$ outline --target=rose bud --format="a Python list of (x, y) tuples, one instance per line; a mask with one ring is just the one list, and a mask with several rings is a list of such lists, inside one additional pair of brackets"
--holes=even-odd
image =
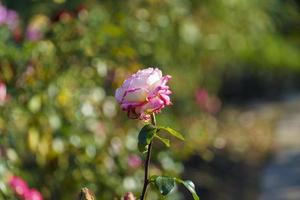
[(136, 199), (132, 193), (131, 192), (127, 192), (123, 198), (123, 200), (136, 200)]

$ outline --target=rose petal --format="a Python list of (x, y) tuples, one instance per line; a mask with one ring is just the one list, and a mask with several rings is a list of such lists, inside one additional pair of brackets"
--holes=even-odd
[(151, 113), (164, 107), (164, 101), (158, 98), (154, 98), (152, 99), (146, 104), (141, 107), (137, 107), (136, 112), (139, 113)]
[(170, 97), (168, 95), (164, 94), (160, 94), (161, 99), (164, 101), (165, 105), (171, 105)]
[(146, 89), (140, 88), (135, 88), (137, 89), (130, 90), (125, 92), (124, 96), (122, 100), (122, 104), (124, 102), (144, 102), (146, 100), (148, 92)]

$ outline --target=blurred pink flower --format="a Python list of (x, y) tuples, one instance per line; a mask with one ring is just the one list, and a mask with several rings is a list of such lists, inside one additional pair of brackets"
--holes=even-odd
[(197, 103), (204, 111), (210, 113), (214, 114), (220, 111), (221, 107), (221, 101), (217, 97), (209, 95), (207, 91), (204, 89), (198, 89), (195, 94)]
[(35, 41), (39, 40), (43, 38), (44, 34), (47, 29), (49, 25), (50, 20), (49, 19), (47, 16), (40, 14), (35, 16), (30, 20), (30, 22), (26, 30), (26, 38), (31, 41)]
[(123, 198), (125, 200), (136, 200), (136, 198), (134, 196), (131, 192), (127, 192)]
[(43, 200), (43, 198), (40, 192), (35, 189), (30, 189), (25, 195), (24, 200)]
[(24, 180), (20, 177), (16, 176), (12, 176), (9, 180), (9, 185), (10, 187), (13, 191), (20, 199), (25, 200), (43, 200), (43, 198), (40, 192), (35, 189), (30, 189), (27, 184), (25, 180)]
[(13, 31), (14, 30), (18, 27), (19, 23), (19, 16), (16, 11), (8, 9), (0, 3), (0, 25), (4, 24), (8, 26), (9, 29)]
[(6, 85), (4, 83), (0, 82), (0, 105), (4, 104), (6, 100), (7, 96), (7, 92)]
[(9, 185), (14, 192), (20, 197), (23, 198), (25, 198), (26, 194), (28, 193), (30, 189), (28, 187), (27, 183), (21, 178), (17, 176), (12, 176), (9, 181)]
[(128, 159), (128, 166), (135, 169), (141, 166), (142, 162), (141, 158), (137, 155), (133, 154), (129, 156)]
[(115, 96), (118, 102), (121, 106), (124, 111), (127, 111), (129, 117), (134, 119), (138, 118), (141, 120), (149, 120), (152, 113), (158, 113), (167, 105), (171, 105), (170, 96), (171, 92), (169, 88), (166, 84), (171, 79), (171, 75), (162, 76), (161, 70), (152, 68), (146, 68), (148, 69), (140, 70), (136, 73), (132, 75), (126, 80), (124, 82), (122, 86), (116, 90)]
[(198, 104), (201, 105), (205, 105), (208, 100), (209, 96), (208, 92), (204, 89), (198, 89), (196, 92), (196, 99)]
[(33, 27), (28, 27), (26, 31), (26, 35), (27, 39), (32, 40), (30, 41), (35, 41), (40, 40), (43, 36), (43, 35), (40, 30), (36, 29)]
[(6, 19), (6, 23), (10, 30), (14, 30), (18, 27), (19, 23), (19, 16), (16, 11), (12, 10), (8, 10), (7, 13)]
[(7, 12), (7, 8), (0, 4), (0, 25), (4, 24), (6, 21)]

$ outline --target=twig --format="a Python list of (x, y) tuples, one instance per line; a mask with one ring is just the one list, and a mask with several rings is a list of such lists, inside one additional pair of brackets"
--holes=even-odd
[[(152, 146), (152, 140), (148, 146), (148, 150), (146, 159), (145, 163), (145, 167), (144, 182), (143, 188), (140, 200), (144, 200), (145, 198), (146, 193), (148, 184), (149, 182), (149, 178), (148, 180), (149, 174), (149, 170), (151, 154)], [(151, 122), (153, 126), (156, 126), (156, 121), (155, 114), (152, 114), (151, 117)]]

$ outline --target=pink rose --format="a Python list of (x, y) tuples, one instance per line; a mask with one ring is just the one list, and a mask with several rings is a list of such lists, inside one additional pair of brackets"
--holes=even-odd
[(133, 154), (132, 156), (131, 154), (128, 158), (128, 164), (130, 168), (134, 168), (135, 169), (141, 166), (142, 162), (141, 158), (137, 155)]
[(13, 10), (8, 9), (4, 6), (3, 6), (0, 1), (0, 25), (7, 25), (10, 30), (13, 31), (18, 27), (19, 23), (19, 16), (17, 12)]
[(199, 106), (205, 111), (209, 113), (214, 114), (220, 111), (221, 107), (221, 102), (218, 98), (214, 96), (210, 96), (206, 90), (204, 89), (198, 89), (195, 94), (196, 98), (196, 100)]
[(13, 10), (7, 10), (6, 23), (9, 29), (11, 30), (15, 30), (19, 24), (19, 16), (17, 12)]
[(136, 198), (134, 196), (131, 192), (127, 192), (123, 198), (125, 200), (136, 200)]
[(7, 96), (7, 92), (6, 85), (4, 83), (0, 82), (0, 105), (5, 103), (6, 98)]
[(43, 36), (42, 32), (39, 30), (33, 27), (28, 27), (26, 31), (26, 35), (27, 39), (31, 41), (35, 41), (40, 40)]
[(43, 198), (40, 192), (35, 189), (31, 189), (25, 194), (24, 199), (25, 200), (43, 200)]
[(2, 5), (1, 4), (0, 2), (0, 25), (5, 24), (6, 23), (7, 9), (7, 8)]
[(35, 189), (30, 189), (26, 182), (26, 181), (21, 178), (17, 176), (12, 176), (9, 181), (9, 185), (10, 187), (19, 198), (23, 200), (43, 200), (43, 198), (40, 192)]
[(16, 176), (12, 176), (9, 181), (9, 184), (12, 190), (19, 196), (24, 198), (27, 193), (29, 192), (29, 188), (26, 182), (21, 178)]
[(124, 82), (122, 86), (116, 90), (115, 96), (118, 102), (121, 106), (124, 111), (127, 111), (129, 117), (134, 119), (138, 118), (142, 120), (149, 120), (152, 113), (159, 113), (166, 105), (170, 105), (171, 103), (169, 95), (171, 94), (169, 87), (165, 84), (171, 79), (171, 75), (162, 76), (162, 72), (156, 68), (148, 68), (143, 70), (140, 70), (136, 73), (132, 75), (126, 80)]

